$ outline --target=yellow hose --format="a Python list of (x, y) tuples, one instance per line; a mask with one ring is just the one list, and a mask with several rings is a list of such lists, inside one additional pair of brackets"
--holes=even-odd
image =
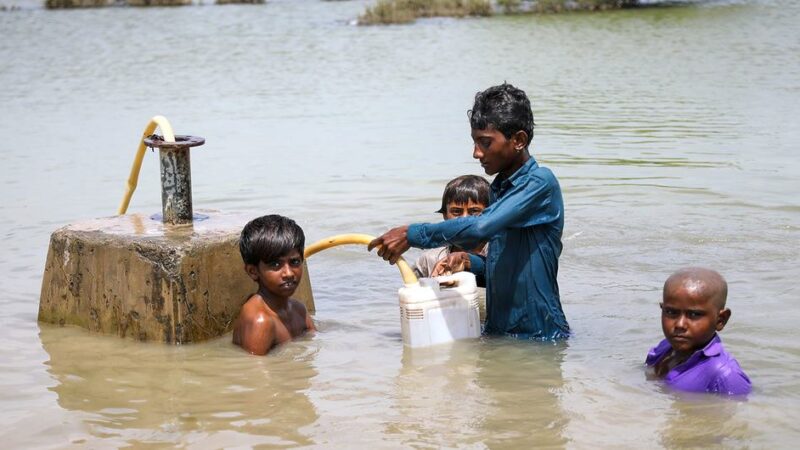
[[(314, 243), (305, 247), (304, 257), (307, 258), (323, 250), (340, 245), (355, 244), (359, 244), (368, 245), (375, 237), (365, 234), (344, 234), (332, 236)], [(412, 269), (404, 259), (400, 257), (396, 264), (401, 273), (403, 280), (406, 285), (416, 284), (418, 280)]]
[(166, 118), (159, 115), (152, 118), (144, 129), (134, 161), (127, 181), (126, 190), (117, 213), (119, 215), (125, 214), (129, 205), (130, 200), (137, 186), (141, 166), (146, 149), (144, 139), (152, 134), (156, 128), (160, 128), (165, 142), (175, 142), (175, 138), (172, 127)]

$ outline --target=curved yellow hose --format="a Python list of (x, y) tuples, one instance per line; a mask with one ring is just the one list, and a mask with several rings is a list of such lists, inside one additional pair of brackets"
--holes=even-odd
[(129, 205), (130, 200), (137, 186), (141, 166), (146, 148), (147, 148), (143, 139), (153, 134), (156, 128), (160, 128), (165, 142), (175, 142), (175, 138), (173, 130), (169, 122), (165, 117), (159, 115), (153, 117), (144, 129), (126, 186), (126, 190), (117, 213), (119, 215), (125, 214)]
[[(323, 250), (340, 245), (355, 244), (359, 244), (368, 245), (375, 237), (365, 234), (361, 234), (351, 233), (332, 236), (316, 242), (306, 247), (304, 253), (304, 257), (307, 258)], [(412, 269), (404, 259), (400, 257), (396, 264), (401, 273), (403, 280), (406, 285), (416, 284), (418, 280)]]

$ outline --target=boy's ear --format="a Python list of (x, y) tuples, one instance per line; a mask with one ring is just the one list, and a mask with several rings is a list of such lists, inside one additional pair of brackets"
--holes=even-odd
[(724, 308), (719, 312), (716, 327), (716, 331), (722, 331), (725, 326), (730, 318), (731, 314), (731, 310), (727, 308)]
[(253, 281), (258, 281), (258, 267), (252, 264), (245, 264), (244, 269), (245, 271), (250, 277)]
[(519, 152), (526, 148), (528, 144), (529, 137), (525, 131), (519, 130), (512, 137), (512, 141), (514, 145), (514, 149)]

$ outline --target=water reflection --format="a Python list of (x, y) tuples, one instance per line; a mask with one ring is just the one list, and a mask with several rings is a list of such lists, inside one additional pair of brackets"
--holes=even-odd
[(754, 439), (753, 431), (748, 427), (748, 422), (736, 415), (743, 403), (738, 400), (713, 395), (703, 394), (675, 393), (676, 397), (667, 413), (667, 421), (665, 427), (660, 433), (661, 444), (668, 448), (699, 448), (741, 446), (745, 446)]
[[(385, 448), (416, 433), (424, 443), (454, 438), (442, 446), (468, 446), (483, 432), (489, 445), (501, 447), (528, 440), (520, 433), (540, 434), (548, 441), (577, 448), (654, 448), (685, 443), (691, 423), (736, 436), (717, 409), (688, 404), (644, 381), (641, 371), (643, 355), (659, 335), (653, 307), (665, 275), (679, 265), (712, 265), (729, 278), (736, 314), (729, 335), (737, 357), (760, 389), (730, 420), (746, 419), (752, 437), (745, 446), (788, 449), (799, 434), (800, 392), (797, 345), (800, 212), (797, 199), (800, 86), (800, 3), (784, 0), (730, 0), (678, 8), (459, 21), (433, 19), (405, 27), (358, 28), (342, 25), (363, 10), (363, 2), (269, 2), (263, 15), (250, 8), (137, 8), (0, 14), (0, 98), (3, 135), (21, 137), (1, 144), (0, 269), (3, 273), (2, 322), (0, 441), (8, 448), (65, 446), (75, 433), (91, 447), (124, 447), (132, 441), (195, 443), (217, 448), (282, 442), (347, 448), (364, 441)], [(525, 88), (533, 100), (538, 124), (533, 153), (561, 179), (567, 205), (564, 252), (558, 269), (565, 311), (575, 331), (562, 365), (549, 349), (484, 342), (454, 346), (453, 353), (425, 368), (404, 367), (400, 339), (375, 330), (398, 330), (396, 271), (359, 249), (332, 252), (311, 264), (328, 331), (260, 361), (242, 357), (223, 342), (173, 349), (148, 347), (49, 328), (41, 333), (52, 361), (38, 348), (37, 303), (49, 234), (66, 223), (111, 214), (118, 204), (140, 126), (155, 113), (166, 113), (177, 129), (204, 135), (210, 141), (192, 166), (194, 205), (227, 211), (276, 212), (296, 218), (310, 240), (344, 232), (379, 233), (396, 224), (429, 220), (448, 178), (477, 172), (464, 114), (475, 92), (504, 79)], [(160, 209), (158, 157), (148, 154), (130, 211), (150, 214)], [(560, 364), (565, 386), (556, 389), (533, 377)], [(438, 420), (426, 408), (454, 418), (455, 427)], [(288, 414), (266, 411), (275, 396)], [(503, 64), (500, 55), (519, 54), (514, 64)], [(103, 146), (87, 145), (87, 130)], [(251, 174), (268, 174), (257, 182), (246, 182)], [(170, 27), (141, 27), (145, 23), (169, 23)]]
[(487, 394), (477, 381), (479, 363), (478, 340), (470, 340), (417, 349), (404, 348), (401, 368), (395, 382), (396, 391), (392, 396), (395, 400), (395, 407), (401, 417), (387, 426), (386, 435), (400, 435), (400, 441), (405, 445), (424, 445), (439, 446), (474, 445), (482, 441), (483, 426), (488, 400)]
[(568, 443), (563, 433), (569, 422), (557, 394), (564, 385), (562, 365), (567, 344), (562, 342), (557, 344), (514, 340), (509, 338), (488, 339), (479, 351), (477, 384), (486, 392), (489, 401), (487, 414), (483, 423), (486, 445), (491, 448), (504, 448), (563, 447)]
[(312, 365), (315, 355), (306, 345), (308, 341), (285, 347), (266, 357), (250, 357), (231, 345), (228, 337), (209, 343), (180, 347), (141, 343), (92, 335), (76, 329), (41, 326), (40, 339), (50, 357), (48, 373), (59, 383), (50, 389), (58, 395), (58, 405), (67, 410), (89, 413), (83, 421), (92, 437), (130, 442), (188, 443), (215, 436), (229, 443), (288, 445), (309, 445), (314, 442), (302, 432), (301, 428), (315, 422), (318, 416), (306, 393), (316, 372)]
[(534, 446), (563, 447), (567, 442), (563, 435), (568, 419), (561, 406), (556, 392), (564, 385), (561, 369), (566, 344), (554, 345), (501, 338), (459, 341), (452, 344), (419, 349), (404, 348), (401, 369), (396, 380), (396, 408), (404, 419), (393, 422), (386, 430), (387, 434), (399, 434), (404, 444), (442, 446), (486, 445), (491, 448), (526, 448)]

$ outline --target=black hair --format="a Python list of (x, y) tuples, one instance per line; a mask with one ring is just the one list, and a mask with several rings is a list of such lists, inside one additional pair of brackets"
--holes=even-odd
[(507, 83), (489, 88), (476, 94), (473, 108), (467, 112), (472, 129), (481, 130), (492, 127), (500, 132), (509, 140), (517, 131), (524, 131), (528, 137), (528, 141), (525, 146), (526, 149), (533, 139), (534, 120), (530, 102), (525, 92)]
[(239, 241), (239, 247), (242, 258), (245, 264), (258, 265), (259, 261), (267, 263), (276, 260), (281, 257), (296, 249), (302, 256), (305, 243), (305, 237), (302, 229), (291, 219), (278, 215), (266, 215), (252, 220), (246, 224), (241, 233)]
[(489, 206), (489, 183), (485, 178), (475, 175), (462, 175), (448, 182), (443, 193), (441, 207), (438, 213), (446, 213), (448, 204), (452, 202), (460, 204), (467, 203), (470, 199), (474, 202), (483, 204), (485, 206)]

